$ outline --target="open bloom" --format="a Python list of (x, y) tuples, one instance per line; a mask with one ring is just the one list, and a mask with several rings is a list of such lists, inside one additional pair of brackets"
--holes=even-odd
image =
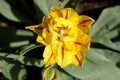
[(38, 34), (37, 41), (45, 45), (46, 46), (43, 54), (45, 65), (48, 66), (48, 65), (56, 63), (63, 68), (70, 64), (73, 64), (77, 66), (83, 66), (85, 56), (84, 51), (88, 49), (89, 49), (90, 45), (90, 41), (91, 39), (89, 35), (87, 33), (90, 31), (91, 25), (94, 21), (93, 19), (87, 16), (83, 15), (79, 16), (76, 11), (71, 8), (52, 7), (50, 9), (50, 13), (46, 16), (44, 16), (41, 24), (33, 26), (29, 26), (25, 28), (32, 30), (36, 33)]

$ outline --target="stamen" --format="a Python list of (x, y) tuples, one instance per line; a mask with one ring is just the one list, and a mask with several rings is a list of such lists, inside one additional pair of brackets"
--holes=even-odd
[(56, 27), (60, 30), (64, 30), (68, 29), (68, 26), (60, 25), (62, 26)]

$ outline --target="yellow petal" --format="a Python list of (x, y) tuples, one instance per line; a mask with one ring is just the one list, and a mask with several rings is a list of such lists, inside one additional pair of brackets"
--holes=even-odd
[(47, 45), (44, 50), (43, 56), (44, 58), (45, 65), (48, 66), (51, 64), (52, 64), (56, 63), (54, 59), (54, 53), (52, 52), (51, 45)]
[(64, 67), (66, 67), (70, 64), (74, 64), (72, 60), (74, 56), (76, 53), (76, 51), (74, 50), (71, 51), (67, 50), (64, 49), (64, 59), (60, 66), (63, 68)]
[(57, 47), (53, 48), (53, 52), (56, 54), (54, 54), (54, 58), (57, 64), (61, 67), (62, 67), (62, 68), (67, 66), (72, 63), (72, 60), (71, 60), (75, 54), (77, 52), (73, 50), (71, 51), (67, 50), (64, 48), (62, 43), (58, 43), (57, 45), (56, 43)]
[(63, 45), (65, 49), (66, 50), (70, 51), (75, 50), (75, 45), (73, 41), (65, 41), (67, 42), (63, 42)]
[(87, 16), (79, 16), (79, 21), (78, 26), (83, 32), (88, 33), (90, 31), (91, 27), (91, 24), (95, 21), (93, 19)]
[(55, 32), (48, 32), (47, 28), (44, 28), (42, 32), (42, 36), (46, 43), (46, 45), (49, 45), (54, 43), (57, 39), (58, 34)]
[(51, 7), (50, 7), (49, 11), (52, 12), (58, 11), (62, 9), (61, 7), (53, 6)]
[(46, 45), (46, 41), (45, 40), (42, 36), (38, 36), (36, 40), (38, 42), (44, 44), (42, 45)]
[[(89, 49), (90, 45), (91, 38), (90, 37), (90, 36), (80, 31), (79, 32), (76, 38), (75, 42), (77, 49), (78, 52), (80, 50), (81, 51)], [(78, 49), (79, 49), (79, 50), (78, 51)]]
[(37, 25), (25, 27), (27, 29), (29, 29), (40, 35), (43, 33), (41, 33), (42, 27), (40, 23), (39, 25)]
[(47, 30), (47, 28), (44, 28), (42, 31), (42, 35), (46, 42), (46, 44), (50, 44), (51, 43), (52, 33), (49, 33)]
[(78, 15), (76, 11), (71, 8), (65, 8), (61, 10), (62, 14), (63, 14), (63, 18), (68, 19), (73, 21), (74, 20), (78, 18)]
[(72, 64), (76, 65), (77, 66), (81, 66), (82, 67), (84, 63), (85, 55), (85, 53), (83, 52), (77, 52), (76, 56), (75, 54), (74, 57), (72, 59)]
[(51, 18), (62, 17), (62, 13), (60, 12), (62, 8), (60, 7), (56, 7), (54, 6), (50, 8), (50, 13), (47, 15), (50, 16)]

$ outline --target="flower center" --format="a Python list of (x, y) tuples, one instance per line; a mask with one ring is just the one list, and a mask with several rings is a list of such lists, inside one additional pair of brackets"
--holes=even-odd
[(59, 34), (57, 35), (63, 36), (67, 36), (68, 34), (68, 33), (72, 27), (72, 22), (63, 18), (55, 18), (54, 21), (53, 30)]
[(60, 25), (62, 26), (57, 27), (58, 29), (57, 33), (61, 35), (66, 36), (68, 35), (69, 30), (68, 26)]

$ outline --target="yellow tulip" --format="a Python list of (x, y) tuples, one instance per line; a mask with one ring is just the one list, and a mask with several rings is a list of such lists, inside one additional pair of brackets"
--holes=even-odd
[(77, 66), (81, 66), (82, 67), (84, 63), (85, 54), (84, 51), (89, 49), (90, 45), (91, 38), (90, 37), (87, 33), (90, 31), (91, 25), (94, 21), (93, 19), (87, 16), (83, 15), (79, 16), (77, 12), (71, 8), (52, 7), (51, 7), (50, 9), (50, 13), (46, 16), (44, 16), (41, 24), (33, 26), (29, 26), (25, 28), (32, 30), (36, 33), (38, 34), (37, 41), (38, 42), (44, 44), (46, 46), (43, 54), (45, 65), (48, 66), (51, 64), (57, 63), (59, 66), (63, 68), (69, 65), (69, 64), (73, 64)]

